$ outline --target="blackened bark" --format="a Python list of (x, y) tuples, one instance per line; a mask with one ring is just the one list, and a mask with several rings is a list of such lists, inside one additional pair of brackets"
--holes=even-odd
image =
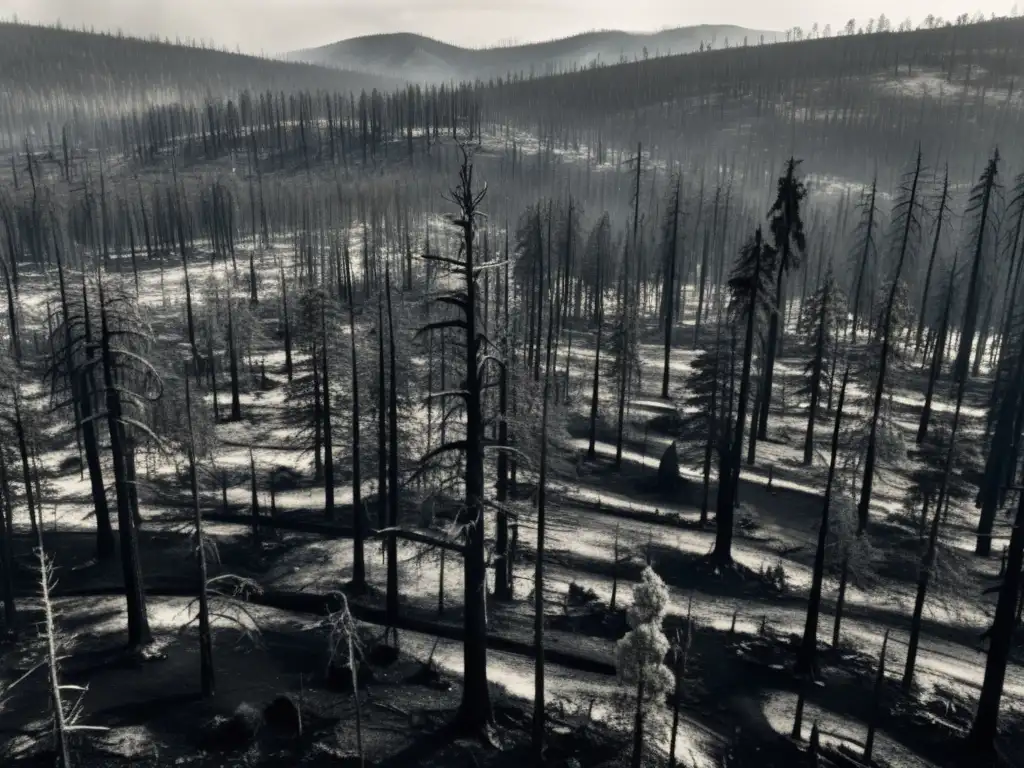
[(822, 516), (819, 527), (808, 608), (804, 631), (797, 659), (796, 668), (799, 674), (813, 677), (816, 671), (816, 660), (818, 625), (819, 620), (831, 502), (840, 440), (842, 417), (849, 374), (849, 366), (847, 366), (840, 389), (833, 433), (830, 464), (824, 496)]
[(117, 502), (119, 533), (123, 574), (127, 608), (129, 646), (137, 648), (149, 642), (151, 637), (146, 610), (146, 605), (136, 528), (132, 513), (126, 461), (126, 450), (122, 440), (122, 418), (120, 394), (115, 382), (115, 351), (111, 345), (112, 335), (109, 328), (102, 281), (99, 285), (99, 297), (101, 328), (100, 342), (107, 420)]
[(241, 420), (240, 392), (237, 351), (235, 338), (232, 303), (230, 293), (227, 300), (228, 306), (228, 318), (227, 341), (229, 356), (229, 366), (231, 390), (231, 421)]
[(190, 489), (192, 501), (196, 541), (198, 618), (199, 634), (201, 691), (204, 698), (212, 697), (215, 692), (215, 676), (212, 651), (212, 638), (209, 614), (209, 606), (207, 584), (207, 567), (202, 517), (199, 501), (197, 474), (189, 378), (186, 371), (185, 380), (186, 410), (189, 441), (188, 452)]
[(399, 607), (397, 538), (395, 530), (398, 525), (399, 491), (399, 470), (397, 414), (398, 407), (397, 388), (396, 353), (389, 264), (385, 262), (385, 288), (387, 300), (389, 352), (388, 434), (388, 526), (391, 530), (387, 538), (387, 558), (386, 609), (389, 628), (393, 634), (396, 648), (398, 644), (397, 623)]

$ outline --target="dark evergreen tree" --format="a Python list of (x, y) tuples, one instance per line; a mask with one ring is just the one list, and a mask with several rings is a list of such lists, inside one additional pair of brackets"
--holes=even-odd
[(774, 250), (778, 254), (775, 267), (775, 288), (768, 334), (763, 378), (759, 395), (760, 413), (758, 420), (758, 439), (766, 439), (772, 392), (776, 356), (780, 342), (780, 318), (785, 318), (785, 301), (783, 292), (786, 280), (791, 270), (798, 269), (807, 246), (801, 214), (801, 207), (807, 195), (807, 188), (796, 175), (797, 166), (800, 162), (791, 157), (787, 162), (784, 175), (778, 179), (776, 198), (768, 214), (769, 224)]

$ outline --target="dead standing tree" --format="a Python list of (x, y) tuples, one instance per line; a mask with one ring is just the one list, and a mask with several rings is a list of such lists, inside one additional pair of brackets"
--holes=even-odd
[[(147, 435), (159, 446), (161, 441), (136, 413), (162, 395), (162, 383), (156, 368), (138, 352), (150, 340), (133, 294), (116, 285), (105, 285), (102, 276), (97, 272), (97, 290), (100, 324), (100, 336), (96, 343), (101, 355), (86, 362), (86, 367), (99, 366), (101, 375), (102, 406), (90, 418), (107, 420), (116, 499), (121, 555), (127, 605), (129, 647), (138, 648), (150, 640), (135, 518), (133, 514), (128, 459), (128, 430), (137, 430)], [(84, 312), (88, 315), (88, 307), (84, 297)]]
[(480, 206), (487, 192), (486, 186), (478, 192), (474, 190), (472, 153), (466, 143), (459, 143), (462, 159), (458, 183), (445, 198), (458, 207), (458, 213), (450, 217), (451, 223), (461, 231), (460, 249), (456, 259), (427, 253), (423, 258), (447, 269), (452, 277), (461, 280), (463, 287), (450, 289), (437, 298), (439, 302), (456, 308), (461, 316), (429, 323), (420, 329), (420, 334), (437, 330), (456, 329), (463, 332), (466, 358), (464, 380), (457, 388), (428, 393), (428, 398), (459, 398), (465, 411), (466, 435), (464, 439), (445, 442), (421, 457), (421, 472), (435, 457), (452, 452), (463, 452), (465, 459), (465, 501), (460, 516), (465, 532), (464, 567), (464, 687), (456, 724), (459, 729), (486, 735), (494, 723), (487, 678), (485, 579), (486, 574), (484, 524), (484, 429), (481, 404), (488, 361), (497, 359), (480, 353), (489, 343), (485, 335), (477, 326), (477, 281), (481, 271), (498, 263), (476, 265), (474, 249), (478, 220), (483, 216)]

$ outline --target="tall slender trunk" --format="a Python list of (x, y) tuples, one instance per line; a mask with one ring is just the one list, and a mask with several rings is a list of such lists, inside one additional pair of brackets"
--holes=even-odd
[(399, 608), (398, 583), (398, 561), (396, 529), (398, 525), (399, 485), (397, 412), (398, 408), (397, 391), (396, 353), (389, 262), (385, 261), (385, 288), (387, 299), (389, 355), (388, 435), (389, 439), (388, 454), (388, 526), (391, 530), (387, 539), (387, 560), (386, 608), (388, 623), (394, 636), (396, 648), (398, 643), (397, 624)]
[(828, 314), (828, 300), (831, 292), (827, 289), (822, 293), (822, 302), (818, 319), (818, 329), (815, 348), (815, 356), (812, 366), (810, 388), (810, 399), (808, 421), (804, 445), (803, 465), (810, 466), (813, 462), (814, 440), (814, 429), (819, 407), (821, 383), (824, 365), (824, 356), (826, 341), (826, 325)]
[(509, 342), (509, 296), (510, 274), (508, 255), (508, 231), (506, 226), (506, 246), (504, 280), (502, 355), (499, 385), (499, 411), (496, 500), (499, 508), (496, 513), (495, 562), (495, 580), (494, 591), (496, 599), (506, 601), (512, 599), (512, 573), (508, 550), (508, 517), (505, 507), (508, 496), (508, 448), (509, 444), (508, 421), (508, 388), (509, 368), (511, 364)]
[(325, 501), (325, 517), (329, 520), (335, 519), (335, 481), (333, 447), (333, 439), (328, 348), (328, 341), (326, 319), (326, 309), (324, 305), (328, 299), (325, 291), (321, 296), (320, 318), (321, 324), (321, 344), (322, 358), (321, 365), (323, 441), (324, 445), (324, 479)]
[(922, 293), (921, 304), (915, 338), (915, 354), (920, 347), (927, 315), (930, 285), (944, 221), (944, 212), (948, 201), (949, 183), (948, 165), (944, 175), (943, 187), (940, 197), (936, 219), (936, 226)]
[[(5, 262), (0, 261), (0, 268), (2, 268), (7, 295), (9, 333), (12, 353), (15, 363), (20, 364), (22, 355), (17, 307), (17, 294), (9, 271)], [(13, 263), (15, 256), (12, 252), (11, 258)]]
[(851, 335), (852, 341), (856, 344), (858, 326), (860, 318), (861, 297), (863, 293), (868, 261), (873, 243), (874, 220), (876, 209), (876, 201), (877, 181), (873, 180), (868, 200), (868, 217), (865, 236), (864, 246), (859, 265), (853, 300)]
[[(57, 253), (58, 273), (65, 330), (65, 339), (68, 373), (72, 380), (71, 391), (76, 403), (87, 465), (89, 472), (91, 495), (97, 527), (97, 560), (104, 561), (113, 558), (115, 551), (114, 538), (104, 484), (95, 422), (93, 418), (94, 395), (91, 385), (93, 378), (92, 366), (81, 369), (74, 362), (74, 342), (71, 331), (71, 320), (61, 257), (58, 249)], [(85, 350), (86, 363), (93, 358), (91, 343), (91, 323), (88, 316), (84, 314), (82, 346)]]
[(976, 713), (968, 738), (968, 743), (982, 755), (992, 754), (997, 733), (999, 711), (1010, 652), (1013, 645), (1018, 597), (1021, 591), (1022, 573), (1024, 566), (1024, 492), (1020, 492), (1009, 544), (1003, 582), (999, 590), (993, 624), (988, 632), (989, 646), (984, 677)]
[(831, 502), (841, 431), (842, 414), (849, 375), (849, 366), (846, 366), (839, 395), (832, 439), (831, 457), (823, 504), (822, 516), (819, 528), (807, 614), (804, 631), (798, 654), (796, 668), (799, 673), (810, 676), (815, 675), (818, 626), (819, 620)]
[(988, 223), (988, 218), (1000, 154), (996, 151), (986, 170), (980, 203), (981, 207), (977, 231), (971, 275), (968, 286), (966, 302), (958, 352), (954, 368), (954, 374), (957, 379), (970, 375), (970, 360), (976, 336), (978, 307), (980, 298), (980, 284), (981, 264), (984, 253), (984, 238)]
[(21, 462), (26, 504), (30, 519), (31, 531), (34, 538), (37, 534), (39, 525), (38, 517), (37, 500), (33, 490), (26, 431), (22, 415), (21, 400), (19, 386), (16, 382), (13, 389), (14, 411), (14, 424), (19, 453)]
[(123, 438), (120, 392), (116, 384), (114, 352), (111, 346), (112, 335), (109, 328), (102, 282), (99, 282), (99, 297), (101, 328), (100, 342), (107, 420), (117, 502), (119, 534), (127, 611), (129, 646), (137, 648), (149, 642), (151, 637), (146, 610), (146, 605), (136, 528), (132, 513), (126, 461), (126, 448), (123, 444)]
[(485, 728), (494, 721), (487, 680), (485, 537), (483, 507), (484, 486), (481, 399), (482, 384), (480, 380), (479, 339), (477, 334), (476, 267), (474, 260), (475, 207), (479, 200), (471, 189), (472, 171), (467, 159), (461, 173), (463, 192), (460, 203), (463, 215), (464, 273), (466, 285), (465, 307), (466, 397), (465, 503), (466, 517), (469, 524), (466, 530), (464, 556), (464, 687), (458, 715), (461, 723), (474, 728)]
[(743, 361), (734, 437), (728, 452), (730, 458), (722, 464), (727, 474), (720, 475), (716, 525), (716, 539), (712, 558), (721, 563), (732, 563), (731, 548), (733, 533), (734, 508), (740, 477), (740, 463), (749, 394), (754, 340), (754, 334), (763, 251), (762, 234), (760, 226), (755, 233), (755, 264), (750, 301), (747, 313)]
[(592, 383), (592, 393), (590, 407), (589, 430), (589, 440), (587, 458), (592, 461), (596, 458), (596, 435), (598, 411), (601, 349), (604, 318), (603, 286), (601, 265), (598, 264), (598, 285), (595, 298), (596, 304), (596, 320), (597, 328), (595, 344), (595, 358)]
[[(757, 435), (759, 440), (766, 440), (774, 373), (774, 367), (779, 344), (780, 330), (780, 320), (784, 312), (784, 299), (785, 271), (782, 266), (789, 262), (787, 251), (781, 260), (776, 279), (776, 285), (775, 304), (772, 311), (769, 326), (768, 344), (765, 357), (765, 366), (763, 380), (760, 395), (760, 410)], [(784, 247), (788, 251), (789, 245), (788, 236)]]
[(366, 519), (362, 499), (362, 493), (359, 379), (358, 371), (353, 286), (348, 248), (344, 252), (344, 265), (349, 314), (351, 369), (352, 405), (351, 420), (352, 440), (353, 536), (353, 570), (351, 586), (354, 592), (361, 593), (366, 591), (365, 549)]
[[(695, 348), (699, 341), (700, 330), (705, 301), (706, 278), (707, 276), (710, 241), (710, 232), (705, 228), (703, 247), (700, 268), (697, 312), (695, 317), (694, 334), (693, 344)], [(717, 193), (716, 195), (716, 220), (717, 218)]]
[(384, 337), (385, 331), (383, 315), (383, 304), (380, 296), (378, 296), (378, 394), (377, 402), (378, 418), (378, 448), (377, 452), (378, 466), (378, 503), (377, 516), (379, 529), (385, 529), (387, 525), (387, 399), (384, 354)]
[(189, 378), (186, 371), (185, 380), (186, 409), (189, 444), (188, 449), (189, 477), (196, 540), (197, 582), (201, 689), (204, 699), (213, 696), (215, 692), (215, 676), (212, 651), (212, 638), (210, 622), (207, 583), (207, 566), (202, 516), (200, 509), (197, 474)]
[(670, 243), (670, 247), (666, 255), (667, 263), (667, 272), (663, 295), (664, 333), (664, 364), (662, 386), (662, 397), (667, 399), (669, 395), (670, 367), (670, 360), (672, 341), (672, 334), (674, 317), (672, 304), (675, 290), (679, 216), (679, 212), (681, 189), (681, 179), (677, 178), (674, 201), (672, 233)]
[[(551, 291), (548, 301), (549, 307), (542, 406), (540, 464), (537, 497), (537, 538), (535, 564), (534, 605), (534, 650), (535, 654), (534, 707), (532, 729), (532, 750), (533, 760), (536, 765), (542, 765), (545, 733), (544, 605), (544, 560), (546, 525), (547, 442), (553, 339), (557, 314), (555, 292)], [(547, 267), (550, 276), (550, 256)]]
[(919, 150), (909, 198), (898, 260), (889, 291), (881, 329), (881, 351), (878, 376), (873, 399), (873, 409), (864, 466), (864, 476), (858, 508), (858, 521), (857, 536), (862, 535), (867, 527), (872, 494), (877, 448), (877, 426), (884, 396), (885, 382), (890, 351), (892, 314), (898, 287), (908, 250), (915, 209), (918, 185), (921, 168), (921, 156)]
[(12, 542), (13, 538), (13, 511), (12, 494), (7, 473), (7, 458), (5, 450), (0, 446), (0, 495), (2, 499), (0, 506), (0, 574), (0, 582), (4, 604), (4, 619), (7, 632), (13, 636), (17, 634), (17, 614), (14, 593), (14, 568)]
[(283, 266), (280, 271), (280, 277), (282, 296), (283, 328), (285, 359), (285, 368), (288, 381), (292, 383), (293, 377), (292, 345), (288, 301), (287, 286), (284, 275)]
[(618, 395), (616, 436), (616, 448), (614, 465), (616, 470), (621, 469), (624, 438), (625, 415), (631, 368), (629, 364), (630, 347), (632, 343), (630, 321), (628, 266), (629, 252), (627, 248), (623, 262), (623, 270), (620, 289), (620, 304), (619, 321), (621, 325), (619, 331), (620, 337)]
[(949, 328), (949, 324), (954, 293), (956, 265), (957, 261), (955, 257), (950, 272), (950, 281), (937, 338), (934, 346), (924, 405), (922, 411), (915, 443), (921, 444), (927, 436), (932, 410), (932, 404), (935, 387), (941, 375), (944, 357), (945, 343)]
[(229, 367), (231, 390), (231, 421), (241, 420), (240, 391), (238, 364), (238, 357), (235, 339), (232, 303), (232, 298), (229, 292), (228, 299), (228, 318), (227, 341), (229, 356)]
[(198, 360), (199, 359), (196, 341), (194, 318), (187, 258), (183, 252), (182, 257), (186, 302), (187, 327), (189, 338), (189, 346), (192, 359), (192, 367), (198, 383), (200, 375)]

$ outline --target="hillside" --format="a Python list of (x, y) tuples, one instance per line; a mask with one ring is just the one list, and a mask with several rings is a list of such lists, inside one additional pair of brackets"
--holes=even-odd
[(398, 85), (382, 77), (221, 51), (113, 35), (5, 22), (0, 24), (0, 86), (6, 112), (27, 119), (29, 110), (43, 98), (66, 104), (77, 98), (79, 110), (89, 112), (101, 107), (117, 111), (139, 103), (186, 102), (209, 95), (236, 97), (241, 90), (266, 91), (328, 90), (344, 92), (388, 88)]
[(686, 53), (698, 50), (703, 42), (716, 47), (761, 39), (772, 40), (776, 33), (726, 25), (699, 25), (643, 34), (614, 31), (591, 32), (557, 40), (517, 46), (481, 49), (462, 48), (419, 35), (404, 33), (358, 37), (323, 46), (289, 53), (284, 57), (290, 60), (427, 82), (502, 78), (509, 73), (544, 75), (586, 67), (594, 63), (613, 64), (623, 59), (630, 60), (652, 56)]
[(1024, 74), (1024, 19), (1013, 19), (900, 33), (862, 34), (773, 45), (752, 45), (689, 55), (681, 55), (493, 85), (477, 90), (482, 111), (497, 121), (511, 121), (527, 131), (543, 130), (542, 142), (552, 147), (568, 138), (597, 152), (599, 147), (642, 145), (672, 155), (675, 161), (702, 164), (706, 157), (720, 157), (725, 164), (751, 164), (750, 170), (768, 156), (776, 164), (794, 148), (821, 172), (869, 183), (873, 169), (862, 160), (866, 156), (879, 158), (881, 178), (890, 183), (888, 160), (909, 156), (925, 132), (940, 146), (949, 148), (950, 173), (961, 182), (973, 183), (981, 159), (995, 146), (1013, 163), (1020, 157), (1017, 139), (1024, 114), (1019, 83)]

